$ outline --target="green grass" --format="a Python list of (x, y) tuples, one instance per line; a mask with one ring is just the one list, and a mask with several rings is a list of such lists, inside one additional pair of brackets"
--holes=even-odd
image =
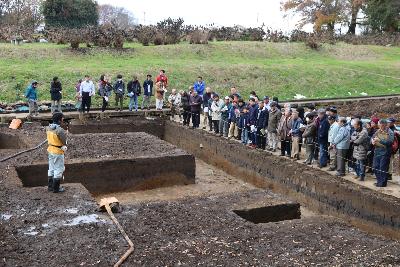
[(77, 80), (88, 73), (97, 80), (100, 75), (104, 73), (114, 77), (120, 73), (127, 78), (136, 73), (142, 82), (148, 72), (156, 76), (160, 68), (166, 69), (170, 80), (170, 88), (187, 89), (200, 74), (204, 77), (208, 85), (221, 94), (226, 94), (231, 86), (235, 85), (245, 97), (254, 89), (259, 95), (277, 96), (281, 99), (292, 99), (297, 93), (310, 98), (358, 96), (363, 92), (372, 95), (400, 93), (400, 80), (361, 72), (363, 71), (400, 77), (400, 47), (356, 46), (341, 43), (334, 45), (325, 45), (317, 52), (305, 47), (304, 43), (228, 42), (214, 42), (207, 45), (192, 45), (184, 43), (178, 45), (145, 47), (135, 43), (127, 44), (124, 52), (96, 48), (78, 52), (71, 51), (67, 46), (51, 44), (25, 44), (21, 46), (15, 46), (8, 44), (0, 44), (0, 102), (15, 102), (33, 78), (41, 83), (39, 95), (40, 100), (49, 100), (49, 84), (53, 76), (59, 76), (64, 86), (64, 99), (74, 100), (74, 86)]

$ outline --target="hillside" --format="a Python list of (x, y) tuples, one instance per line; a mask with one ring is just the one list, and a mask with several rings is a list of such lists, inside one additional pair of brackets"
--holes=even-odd
[[(319, 98), (345, 96), (358, 96), (364, 93), (371, 95), (390, 94), (400, 92), (400, 47), (356, 46), (346, 44), (324, 45), (320, 51), (313, 51), (301, 43), (231, 42), (215, 42), (208, 45), (192, 45), (185, 43), (177, 45), (144, 47), (138, 44), (128, 44), (122, 52), (99, 48), (83, 49), (75, 53), (66, 46), (51, 44), (25, 44), (21, 46), (15, 46), (8, 44), (0, 44), (0, 101), (14, 102), (33, 78), (41, 83), (39, 96), (41, 100), (49, 99), (49, 84), (53, 76), (59, 76), (64, 86), (64, 98), (72, 100), (74, 95), (73, 87), (77, 80), (87, 73), (97, 79), (103, 72), (114, 77), (120, 73), (126, 77), (137, 74), (142, 82), (148, 72), (156, 76), (159, 69), (165, 68), (169, 77), (171, 88), (186, 89), (191, 85), (198, 75), (202, 75), (209, 86), (220, 93), (226, 93), (231, 85), (236, 85), (245, 97), (253, 89), (260, 95), (277, 96), (281, 99), (293, 99), (297, 93), (310, 98)], [(398, 79), (386, 77), (380, 75), (394, 76)], [(17, 87), (18, 82), (23, 88)]]

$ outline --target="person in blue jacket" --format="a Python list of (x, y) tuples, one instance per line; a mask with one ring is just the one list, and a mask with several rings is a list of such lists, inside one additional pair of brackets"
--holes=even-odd
[(36, 81), (32, 81), (32, 82), (27, 88), (24, 95), (28, 102), (29, 108), (29, 116), (35, 115), (33, 116), (38, 116), (38, 107), (37, 102), (38, 98), (37, 93), (38, 82)]
[(203, 96), (206, 86), (205, 82), (204, 82), (202, 77), (200, 75), (198, 78), (198, 81), (195, 82), (193, 86), (195, 91), (196, 91), (199, 96)]
[(328, 133), (330, 128), (330, 124), (329, 124), (325, 109), (319, 109), (318, 112), (318, 117), (320, 121), (318, 129), (318, 142), (320, 158), (319, 161), (319, 167), (322, 168), (327, 166), (328, 158)]
[(249, 138), (251, 142), (251, 146), (252, 148), (256, 148), (256, 126), (258, 111), (258, 106), (256, 102), (255, 98), (250, 98), (249, 101), (249, 108), (248, 106), (249, 112), (249, 121), (250, 127)]

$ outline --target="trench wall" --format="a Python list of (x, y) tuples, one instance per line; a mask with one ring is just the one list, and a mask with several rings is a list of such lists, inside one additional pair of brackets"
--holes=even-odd
[[(195, 158), (191, 155), (178, 155), (176, 156), (171, 156), (144, 158), (91, 161), (71, 161), (66, 165), (65, 178), (65, 183), (81, 183), (94, 195), (105, 193), (128, 191), (144, 190), (167, 186), (195, 184)], [(16, 170), (20, 179), (24, 187), (47, 186), (47, 173), (48, 165), (46, 161), (42, 163), (33, 165), (17, 166)]]
[(391, 237), (400, 238), (400, 201), (394, 197), (390, 196), (362, 187), (319, 170), (311, 168), (285, 158), (277, 157), (264, 151), (252, 150), (234, 141), (230, 141), (207, 133), (203, 131), (186, 129), (175, 123), (167, 121), (165, 127), (164, 140), (169, 142), (183, 149), (197, 157), (224, 170), (228, 173), (262, 188), (268, 188), (291, 197), (315, 211), (340, 217), (363, 229)]

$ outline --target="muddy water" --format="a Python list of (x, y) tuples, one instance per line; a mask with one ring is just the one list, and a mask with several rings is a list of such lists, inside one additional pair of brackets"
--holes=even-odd
[(132, 204), (134, 203), (160, 201), (167, 201), (176, 200), (189, 197), (205, 196), (219, 194), (227, 194), (235, 192), (245, 191), (256, 188), (252, 185), (236, 178), (213, 166), (208, 164), (201, 160), (196, 159), (196, 184), (183, 186), (175, 186), (155, 189), (151, 190), (130, 192), (108, 194), (97, 196), (96, 199), (98, 202), (101, 198), (115, 196), (122, 204), (127, 203)]

